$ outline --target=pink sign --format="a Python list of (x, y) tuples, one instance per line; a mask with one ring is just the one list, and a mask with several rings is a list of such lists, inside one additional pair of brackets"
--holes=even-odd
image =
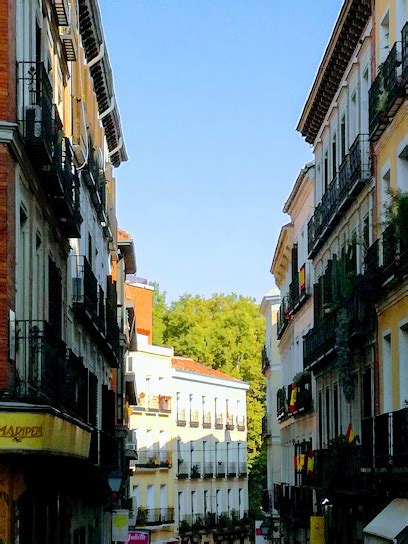
[(149, 533), (141, 531), (129, 531), (129, 537), (128, 544), (134, 543), (141, 544), (149, 544), (150, 539), (149, 538)]

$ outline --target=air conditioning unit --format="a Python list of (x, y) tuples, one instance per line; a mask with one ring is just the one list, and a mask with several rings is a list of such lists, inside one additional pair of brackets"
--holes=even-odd
[(31, 105), (26, 107), (25, 116), (25, 134), (26, 138), (34, 139), (35, 138), (40, 138), (42, 134), (42, 109), (40, 105)]

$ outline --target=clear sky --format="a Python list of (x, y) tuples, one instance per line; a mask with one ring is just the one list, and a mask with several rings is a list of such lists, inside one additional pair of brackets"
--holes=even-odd
[(260, 300), (274, 282), (269, 270), (280, 228), (287, 220), (281, 210), (301, 167), (311, 159), (311, 149), (294, 130), (343, 0), (217, 0), (100, 0), (106, 35), (129, 158), (116, 172), (118, 183), (118, 214), (121, 227), (131, 232), (135, 241), (139, 276), (158, 282), (171, 301), (184, 293), (208, 295), (214, 292), (237, 292)]

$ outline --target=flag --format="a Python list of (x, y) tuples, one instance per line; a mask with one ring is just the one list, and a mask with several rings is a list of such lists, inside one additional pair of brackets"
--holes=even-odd
[(294, 468), (297, 473), (298, 465), (298, 455), (295, 454), (294, 457)]
[(353, 442), (355, 438), (355, 434), (352, 428), (352, 427), (351, 423), (349, 423), (346, 434), (346, 443), (349, 444), (353, 443)]
[(297, 385), (293, 383), (292, 387), (290, 401), (289, 410), (290, 408), (290, 413), (292, 413), (295, 411), (296, 407), (297, 389)]
[(299, 470), (301, 471), (305, 469), (306, 467), (306, 455), (304, 454), (300, 454), (299, 465)]
[(310, 450), (308, 454), (307, 465), (307, 475), (311, 476), (314, 472), (314, 461), (315, 463), (314, 454), (314, 450)]

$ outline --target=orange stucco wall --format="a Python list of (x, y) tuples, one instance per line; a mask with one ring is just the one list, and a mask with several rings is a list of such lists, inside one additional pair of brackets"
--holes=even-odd
[(136, 329), (138, 333), (148, 335), (149, 340), (149, 344), (152, 344), (153, 313), (153, 292), (150, 288), (146, 288), (143, 286), (132, 285), (126, 284), (126, 299), (132, 300), (135, 308), (136, 322)]

